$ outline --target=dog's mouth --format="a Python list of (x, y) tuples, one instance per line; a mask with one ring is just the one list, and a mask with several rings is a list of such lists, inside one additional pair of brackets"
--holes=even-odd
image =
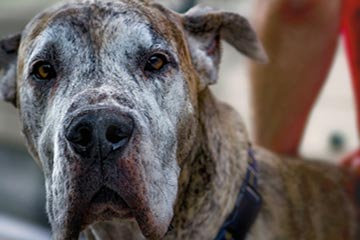
[(131, 210), (127, 204), (124, 200), (119, 194), (107, 187), (102, 187), (94, 196), (91, 200), (89, 206), (87, 213), (85, 215), (85, 225), (91, 224), (95, 219), (97, 220), (105, 221), (115, 219), (113, 218), (130, 219), (134, 217)]

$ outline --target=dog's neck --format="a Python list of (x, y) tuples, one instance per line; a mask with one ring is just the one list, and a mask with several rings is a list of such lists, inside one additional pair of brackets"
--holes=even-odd
[[(205, 90), (199, 96), (199, 127), (196, 142), (189, 157), (183, 164), (179, 184), (179, 193), (172, 223), (172, 228), (164, 239), (213, 239), (229, 214), (233, 210), (247, 166), (248, 142), (249, 140), (246, 133), (245, 127), (236, 111), (229, 106), (225, 104), (218, 102), (209, 90)], [(88, 239), (120, 239), (119, 236), (125, 236), (125, 239), (143, 239), (139, 229), (135, 224), (124, 225), (123, 223), (113, 223), (99, 223), (90, 227), (87, 233)]]
[(179, 195), (175, 210), (175, 216), (173, 222), (174, 231), (168, 234), (170, 239), (213, 239), (228, 215), (233, 209), (246, 170), (247, 162), (248, 139), (244, 125), (236, 111), (229, 106), (225, 104), (218, 102), (209, 90), (205, 90), (199, 97), (199, 115), (198, 146), (195, 146), (193, 155), (182, 167), (182, 172), (180, 178)]

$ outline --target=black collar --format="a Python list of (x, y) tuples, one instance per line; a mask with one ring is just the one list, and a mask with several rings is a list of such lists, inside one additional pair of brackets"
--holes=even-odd
[(258, 179), (257, 173), (258, 173), (256, 160), (251, 145), (249, 145), (248, 156), (248, 164), (245, 178), (236, 201), (236, 204), (234, 209), (225, 222), (222, 226), (215, 240), (241, 240), (245, 239), (245, 238), (256, 219), (262, 205), (262, 198), (259, 192), (257, 191)]

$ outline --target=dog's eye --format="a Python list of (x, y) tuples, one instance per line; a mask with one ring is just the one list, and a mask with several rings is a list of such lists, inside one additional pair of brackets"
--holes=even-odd
[(162, 54), (157, 53), (157, 54), (152, 55), (147, 61), (145, 68), (146, 71), (160, 71), (165, 65), (169, 63), (169, 62), (166, 56)]
[(48, 80), (52, 79), (56, 77), (56, 75), (55, 71), (53, 67), (50, 63), (44, 62), (39, 62), (35, 64), (33, 68), (32, 75), (41, 80)]

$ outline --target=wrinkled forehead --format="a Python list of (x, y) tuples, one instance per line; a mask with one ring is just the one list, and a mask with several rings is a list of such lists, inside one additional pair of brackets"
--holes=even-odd
[(127, 42), (132, 42), (151, 47), (151, 45), (162, 43), (167, 43), (170, 45), (178, 45), (179, 39), (174, 32), (180, 31), (177, 27), (161, 10), (141, 1), (129, 1), (125, 0), (119, 1), (100, 1), (92, 0), (90, 1), (75, 1), (61, 4), (49, 9), (35, 17), (28, 25), (23, 34), (23, 39), (25, 43), (22, 49), (29, 49), (33, 50), (37, 45), (44, 45), (48, 42), (56, 43), (58, 45), (64, 44), (64, 42), (76, 43), (81, 42), (92, 46), (96, 52), (111, 43)]

